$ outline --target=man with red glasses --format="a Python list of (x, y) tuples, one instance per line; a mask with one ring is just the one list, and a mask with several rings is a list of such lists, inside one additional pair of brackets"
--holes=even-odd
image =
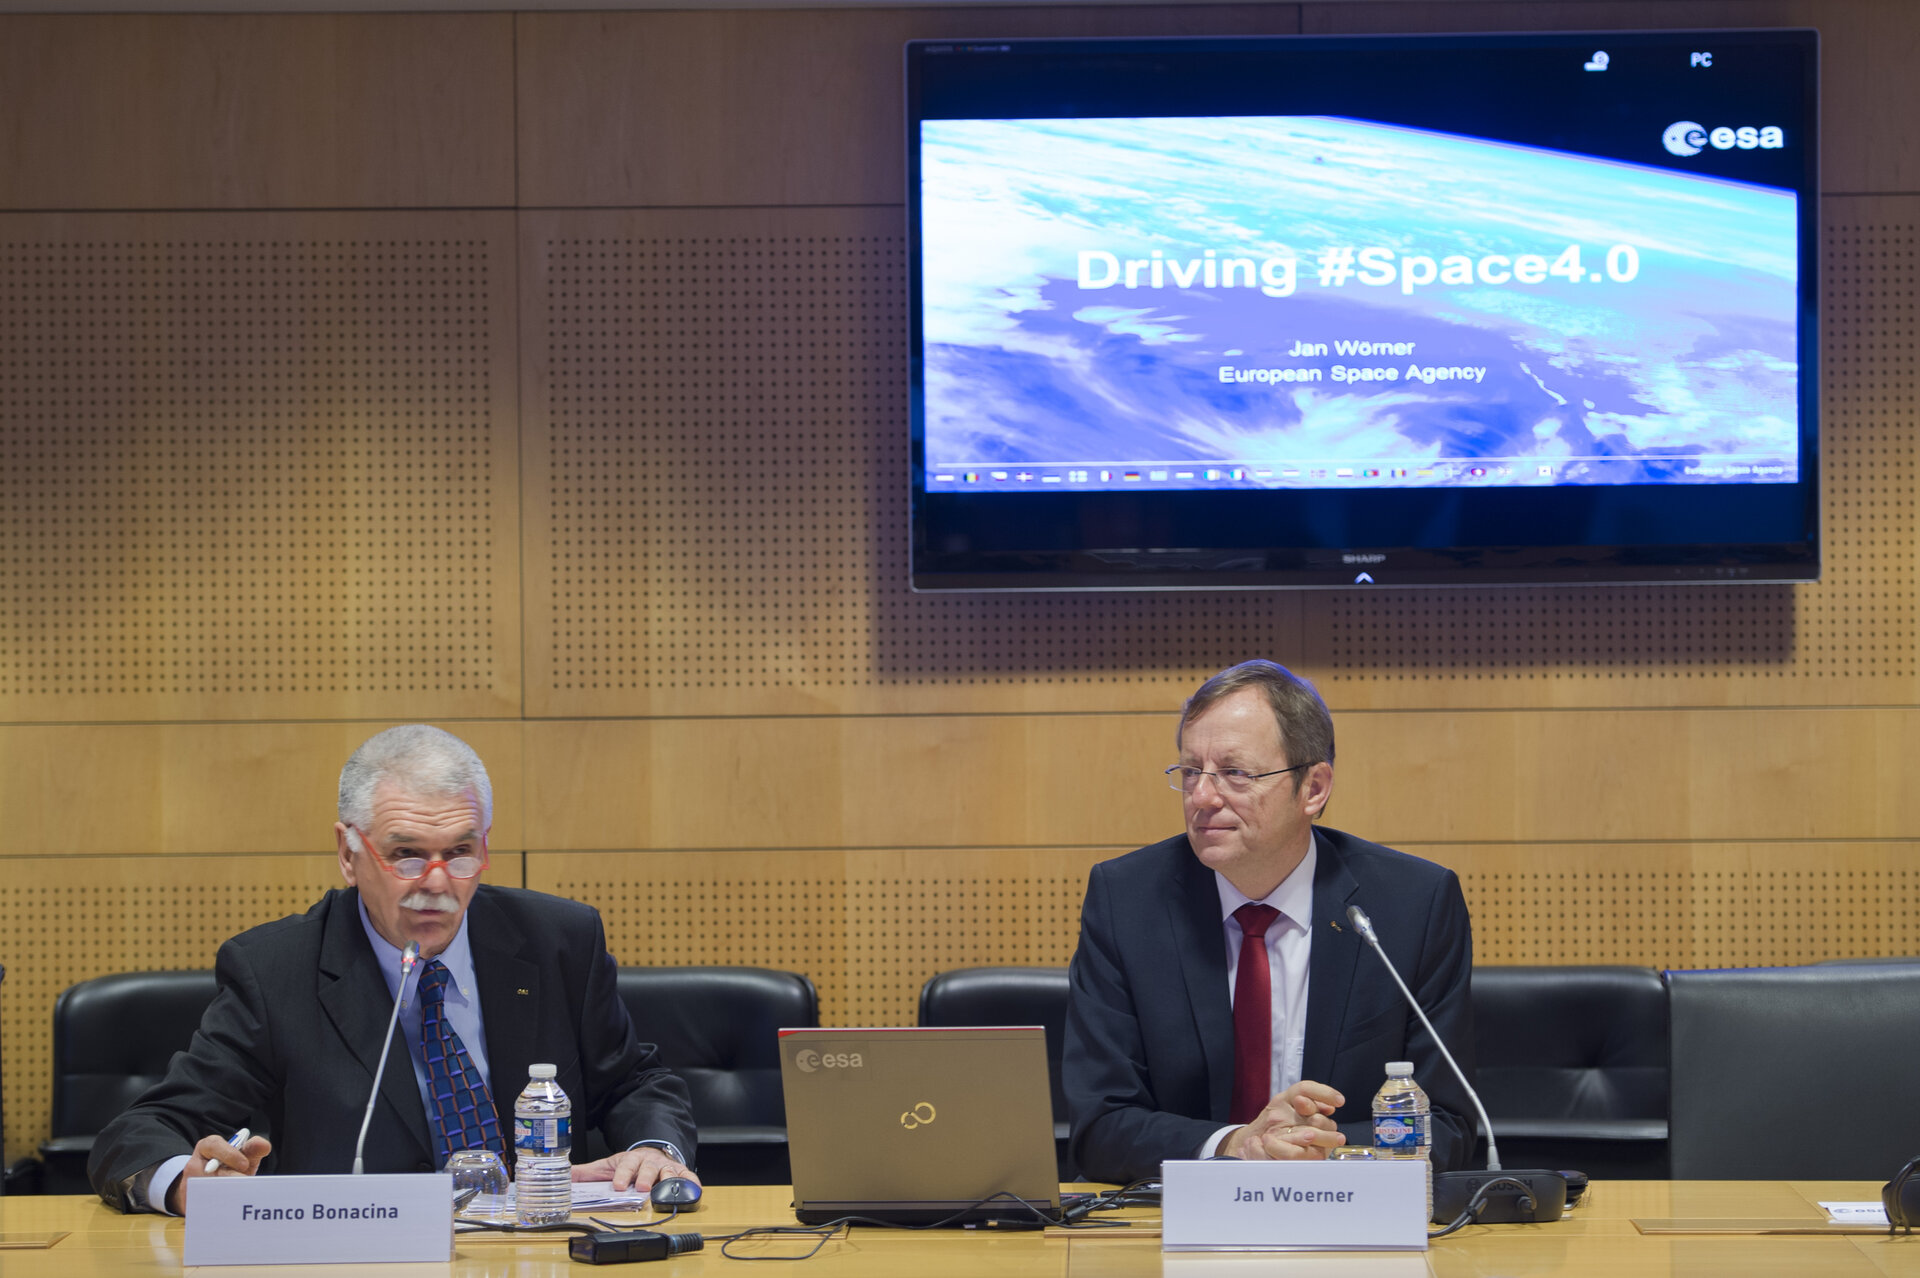
[[(166, 1077), (101, 1132), (90, 1160), (90, 1178), (103, 1199), (123, 1210), (183, 1211), (185, 1182), (206, 1174), (349, 1172), (394, 999), (401, 998), (397, 1046), (383, 1079), (363, 1151), (367, 1172), (434, 1171), (455, 1151), (490, 1147), (511, 1163), (512, 1108), (534, 1062), (554, 1062), (579, 1126), (600, 1128), (615, 1155), (574, 1168), (574, 1178), (645, 1188), (664, 1176), (688, 1177), (695, 1136), (686, 1087), (637, 1036), (615, 988), (615, 966), (596, 910), (561, 898), (483, 883), (493, 791), (483, 763), (468, 745), (438, 728), (413, 724), (379, 733), (357, 749), (341, 772), (335, 839), (345, 890), (332, 890), (306, 913), (255, 928), (223, 945), (216, 960), (217, 992), (188, 1051), (175, 1057)], [(234, 1148), (227, 1136), (242, 1128), (264, 1133)]]

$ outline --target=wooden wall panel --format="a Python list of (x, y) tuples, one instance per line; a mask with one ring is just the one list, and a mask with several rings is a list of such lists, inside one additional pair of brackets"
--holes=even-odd
[[(819, 985), (826, 1024), (912, 1024), (919, 986), (936, 971), (985, 964), (1064, 965), (1072, 955), (1087, 872), (1093, 863), (1131, 850), (1124, 845), (1062, 848), (1028, 845), (941, 851), (631, 851), (588, 855), (531, 853), (526, 860), (529, 886), (590, 902), (603, 912), (615, 956), (625, 964), (738, 963), (804, 972)], [(1627, 963), (1673, 968), (1809, 963), (1833, 958), (1920, 953), (1920, 857), (1913, 842), (1700, 842), (1407, 845), (1403, 848), (1459, 872), (1474, 922), (1476, 963)]]
[(1579, 842), (1515, 845), (1403, 845), (1405, 850), (1449, 866), (1459, 872), (1474, 922), (1476, 963), (1630, 963), (1667, 969), (1796, 964), (1859, 956), (1920, 954), (1920, 847), (1911, 840), (1852, 843), (1785, 840), (1756, 843), (1689, 842), (1612, 844)]
[(901, 204), (904, 178), (904, 140), (900, 99), (902, 43), (913, 38), (1165, 34), (1292, 34), (1298, 30), (1298, 6), (1290, 4), (1020, 7), (526, 13), (519, 16), (519, 199), (523, 206), (733, 206)]
[[(699, 849), (1142, 845), (1179, 831), (1180, 801), (1159, 773), (1173, 762), (1173, 706), (1160, 714), (667, 719), (529, 725), (525, 767), (530, 847), (581, 851), (639, 846)], [(1337, 715), (1340, 749), (1330, 824), (1388, 843), (1616, 840), (1920, 839), (1920, 799), (1902, 779), (1920, 748), (1920, 709), (1377, 712)]]
[(1002, 964), (1064, 966), (1072, 954), (1089, 866), (1128, 849), (1023, 847), (944, 849), (936, 857), (912, 850), (703, 852), (660, 850), (579, 855), (534, 853), (527, 857), (528, 886), (594, 903), (606, 919), (610, 948), (622, 964), (742, 964), (798, 971), (813, 979), (821, 994), (822, 1022), (831, 1025), (911, 1025), (916, 1021), (918, 989), (930, 975), (957, 967)]
[[(356, 746), (390, 722), (260, 722), (233, 723), (0, 725), (0, 858), (103, 856), (170, 858), (206, 854), (318, 854), (332, 848), (339, 770)], [(511, 851), (523, 845), (521, 725), (514, 722), (469, 722), (441, 719), (440, 724), (469, 742), (485, 759), (495, 791), (494, 847)]]
[(1920, 188), (1920, 138), (1890, 122), (1920, 117), (1920, 82), (1911, 72), (1920, 56), (1920, 35), (1909, 0), (1463, 0), (1453, 3), (1424, 0), (1383, 0), (1377, 3), (1309, 3), (1302, 6), (1302, 30), (1311, 34), (1429, 31), (1592, 30), (1770, 27), (1816, 27), (1822, 34), (1822, 182), (1825, 189), (1843, 194), (1910, 192)]
[(514, 280), (510, 214), (443, 212), (0, 215), (0, 307), (9, 333), (0, 358), (0, 719), (33, 721), (498, 715), (518, 712), (520, 683)]
[(1178, 702), (1206, 674), (1254, 652), (1299, 659), (1301, 597), (1295, 592), (913, 595), (906, 586), (904, 245), (894, 209), (755, 209), (534, 213), (522, 218), (529, 714), (563, 716), (1159, 708)]
[[(49, 1133), (52, 1057), (51, 1016), (58, 993), (75, 982), (117, 972), (212, 968), (219, 944), (246, 928), (304, 910), (330, 888), (344, 886), (332, 853), (281, 855), (250, 851), (232, 856), (133, 857), (70, 855), (10, 858), (0, 870), (0, 953), (8, 970), (0, 988), (0, 1028), (5, 1040), (4, 1102), (7, 1164), (30, 1154)], [(518, 884), (525, 872), (519, 854), (496, 854), (488, 877)], [(232, 831), (231, 810), (208, 824)]]
[(998, 716), (636, 720), (528, 725), (526, 787), (528, 835), (541, 850), (585, 850), (649, 847), (733, 849), (929, 848), (1147, 842), (1178, 829), (1179, 800), (1156, 772), (1172, 763), (1171, 716), (1025, 716)]
[(6, 91), (8, 127), (0, 132), (0, 209), (390, 208), (503, 206), (513, 203), (512, 17), (506, 14), (55, 15), (0, 15), (0, 84)]
[(1805, 586), (1552, 587), (1535, 589), (1083, 595), (912, 595), (905, 586), (901, 348), (906, 340), (890, 211), (826, 209), (546, 213), (524, 220), (528, 484), (529, 710), (544, 714), (768, 714), (1154, 709), (1174, 702), (1210, 671), (1250, 654), (1273, 656), (1317, 676), (1338, 707), (1910, 704), (1920, 692), (1920, 592), (1914, 555), (1916, 292), (1920, 204), (1911, 196), (1828, 199), (1825, 381), (1827, 564), (1823, 581)]

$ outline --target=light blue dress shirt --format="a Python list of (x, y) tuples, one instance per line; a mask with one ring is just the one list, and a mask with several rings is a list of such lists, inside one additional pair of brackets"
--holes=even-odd
[[(440, 1129), (429, 1091), (429, 1077), (423, 1051), (422, 1036), (423, 1014), (417, 992), (418, 982), (428, 963), (436, 959), (447, 967), (451, 977), (444, 999), (446, 1017), (491, 1091), (493, 1084), (485, 1046), (484, 1025), (479, 1001), (468, 934), (468, 917), (463, 914), (459, 929), (447, 948), (433, 959), (421, 957), (409, 976), (399, 1015), (400, 1035), (407, 1047), (422, 1102), (437, 1138)], [(363, 900), (358, 905), (360, 919), (382, 973), (390, 997), (399, 997), (403, 953), (374, 930)], [(511, 1141), (511, 1132), (502, 1135)]]

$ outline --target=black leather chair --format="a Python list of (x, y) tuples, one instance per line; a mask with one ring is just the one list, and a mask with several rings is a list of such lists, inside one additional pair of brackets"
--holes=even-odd
[(1619, 966), (1487, 966), (1474, 968), (1471, 987), (1479, 1087), (1506, 1166), (1584, 1171), (1593, 1177), (1663, 1179), (1667, 1176), (1668, 1050), (1667, 992), (1658, 972), (1650, 968)]
[(687, 1082), (699, 1131), (697, 1172), (707, 1184), (789, 1184), (791, 1179), (776, 1032), (780, 1029), (818, 1026), (818, 994), (809, 977), (795, 973), (748, 967), (621, 967), (617, 979), (619, 992), (642, 1040), (658, 1044), (664, 1060)]
[(970, 967), (936, 974), (921, 987), (918, 1022), (922, 1026), (1042, 1025), (1045, 1030), (1057, 1158), (1061, 1181), (1079, 1180), (1068, 1154), (1069, 1121), (1061, 1074), (1061, 1064), (1069, 980), (1065, 967)]
[(45, 1164), (45, 1190), (54, 1194), (90, 1192), (85, 1169), (96, 1133), (162, 1077), (175, 1053), (186, 1049), (217, 989), (211, 970), (138, 972), (102, 976), (73, 985), (60, 994), (53, 1013), (53, 1076), (49, 1139), (38, 1147)]
[(1912, 1118), (1912, 1078), (1920, 1052), (1920, 964), (1843, 964), (1713, 971), (1668, 971), (1672, 1032), (1672, 1173), (1675, 1179), (1802, 1179), (1886, 1180), (1920, 1149), (1920, 1121)]

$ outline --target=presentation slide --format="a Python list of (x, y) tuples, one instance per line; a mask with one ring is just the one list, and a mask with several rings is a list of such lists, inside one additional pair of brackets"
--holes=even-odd
[[(926, 482), (929, 491), (1161, 489), (1788, 483), (1798, 480), (1796, 196), (1790, 191), (1656, 167), (1346, 118), (1343, 117), (930, 120), (921, 122)], [(1781, 147), (1780, 129), (1743, 130), (1739, 146)]]

